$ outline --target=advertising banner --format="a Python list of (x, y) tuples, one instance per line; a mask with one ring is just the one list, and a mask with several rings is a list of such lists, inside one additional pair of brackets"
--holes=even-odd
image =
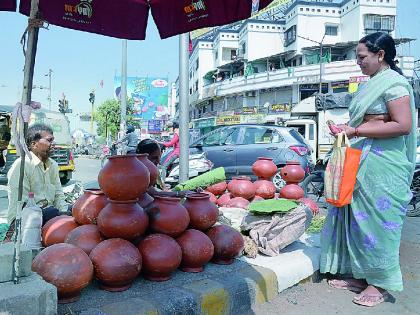
[(148, 120), (148, 132), (149, 134), (160, 133), (163, 131), (164, 125), (164, 120)]
[(229, 125), (240, 124), (241, 122), (241, 117), (238, 115), (234, 115), (230, 116), (223, 116), (217, 117), (216, 124), (219, 125)]
[(270, 113), (277, 113), (290, 112), (291, 110), (291, 105), (290, 103), (287, 103), (283, 104), (276, 104), (270, 105), (269, 112)]

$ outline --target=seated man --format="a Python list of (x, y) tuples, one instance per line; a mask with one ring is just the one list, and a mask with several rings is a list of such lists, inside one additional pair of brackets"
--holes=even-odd
[[(43, 210), (43, 225), (50, 219), (56, 216), (61, 212), (65, 213), (68, 209), (60, 182), (58, 165), (50, 156), (53, 152), (53, 146), (54, 138), (52, 129), (46, 125), (42, 124), (36, 124), (28, 128), (28, 132), (26, 137), (26, 141), (32, 160), (26, 155), (25, 162), (25, 168), (23, 182), (23, 190), (22, 201), (25, 202), (28, 198), (28, 193), (33, 191), (35, 201)], [(9, 202), (8, 213), (8, 222), (10, 225), (8, 236), (13, 232), (17, 206), (21, 158), (18, 158), (13, 164), (8, 173), (8, 198)]]

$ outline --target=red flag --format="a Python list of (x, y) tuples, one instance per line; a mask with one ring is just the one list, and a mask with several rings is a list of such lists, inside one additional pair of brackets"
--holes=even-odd
[(193, 44), (191, 38), (191, 33), (188, 33), (189, 37), (189, 46), (188, 51), (189, 49), (189, 54), (192, 54), (193, 50)]

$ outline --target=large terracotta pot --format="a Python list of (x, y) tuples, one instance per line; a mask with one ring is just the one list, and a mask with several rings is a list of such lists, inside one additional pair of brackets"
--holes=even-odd
[(241, 197), (237, 197), (230, 199), (227, 204), (227, 207), (236, 208), (240, 208), (247, 209), (249, 205), (249, 201)]
[(257, 161), (252, 165), (252, 170), (255, 175), (260, 178), (269, 180), (270, 179), (277, 173), (277, 167), (274, 163), (272, 158), (260, 157), (259, 157)]
[(195, 193), (187, 195), (186, 200), (183, 205), (187, 209), (190, 219), (189, 226), (193, 229), (204, 231), (208, 229), (216, 223), (219, 213), (219, 211), (217, 207), (214, 203), (210, 201), (210, 196), (204, 193)]
[(113, 292), (118, 292), (126, 290), (131, 287), (132, 283), (138, 275), (142, 267), (142, 258), (138, 250), (134, 245), (127, 241), (119, 238), (115, 238), (106, 240), (97, 245), (92, 251), (89, 256), (93, 264), (96, 278), (99, 280), (101, 289)]
[(153, 204), (148, 212), (150, 219), (150, 227), (153, 232), (165, 234), (174, 237), (178, 236), (184, 232), (187, 228), (189, 224), (190, 220), (188, 212), (184, 206), (180, 202), (180, 198), (164, 197), (156, 196)]
[(206, 188), (206, 191), (208, 191), (217, 196), (223, 195), (222, 194), (226, 191), (227, 187), (227, 184), (224, 180), (223, 182), (218, 183), (210, 186)]
[(152, 281), (165, 281), (171, 279), (171, 273), (179, 267), (182, 259), (182, 252), (181, 248), (173, 238), (163, 234), (151, 234), (143, 240), (140, 243), (138, 247), (143, 259), (143, 277)]
[(235, 197), (241, 197), (248, 200), (253, 198), (255, 195), (255, 188), (249, 177), (243, 176), (239, 176), (234, 178), (233, 179), (228, 185), (228, 189), (234, 198)]
[(305, 172), (298, 161), (288, 161), (285, 166), (281, 169), (281, 177), (285, 180), (287, 184), (296, 184), (300, 182), (305, 176)]
[(93, 265), (87, 254), (81, 249), (73, 245), (64, 243), (60, 243), (51, 246), (41, 251), (34, 259), (32, 263), (32, 270), (37, 273), (47, 282), (52, 284), (57, 288), (58, 296), (58, 303), (69, 303), (77, 301), (80, 297), (80, 291), (88, 285), (93, 276)]
[(302, 188), (299, 185), (295, 184), (286, 184), (280, 191), (280, 197), (288, 199), (291, 199), (296, 200), (301, 198), (304, 197), (304, 192)]
[(254, 181), (255, 193), (256, 195), (261, 197), (265, 199), (271, 199), (275, 197), (276, 189), (275, 185), (270, 181), (266, 180), (259, 180), (255, 182)]
[(139, 204), (141, 208), (145, 209), (151, 205), (153, 203), (154, 199), (152, 196), (147, 193), (143, 193), (139, 198), (138, 203)]
[(219, 225), (213, 227), (207, 231), (207, 235), (213, 243), (214, 247), (214, 255), (212, 261), (217, 264), (229, 264), (233, 263), (235, 257), (236, 257), (243, 251), (244, 247), (244, 241), (242, 235), (237, 231), (229, 226), (223, 225)]
[(228, 203), (232, 197), (230, 193), (228, 192), (219, 197), (218, 201), (217, 199), (217, 204), (222, 207), (228, 206), (227, 205)]
[(108, 161), (99, 173), (98, 180), (100, 187), (109, 198), (109, 199), (121, 201), (128, 200), (134, 200), (147, 191), (150, 181), (150, 174), (146, 166), (138, 159), (136, 155), (117, 155), (108, 157)]
[(107, 203), (107, 198), (103, 192), (99, 189), (85, 189), (84, 194), (77, 199), (72, 208), (72, 214), (78, 224), (82, 225), (87, 224), (96, 224), (97, 217), (102, 209), (104, 208)]
[(72, 230), (78, 227), (78, 225), (73, 217), (65, 215), (61, 215), (53, 218), (46, 223), (42, 228), (41, 232), (42, 240), (42, 244), (46, 247), (53, 245), (53, 244), (64, 243), (67, 236)]
[(97, 224), (100, 231), (106, 238), (120, 238), (128, 240), (132, 240), (144, 234), (149, 224), (149, 219), (147, 215), (135, 200), (129, 201), (117, 201), (111, 200), (100, 213), (97, 220)]
[(158, 170), (155, 164), (148, 159), (148, 154), (137, 154), (137, 158), (146, 166), (149, 171), (150, 175), (150, 181), (149, 186), (155, 186), (157, 181), (158, 174)]
[(181, 246), (182, 254), (181, 270), (187, 272), (200, 272), (204, 270), (203, 266), (209, 262), (213, 256), (214, 252), (214, 248), (213, 244), (207, 235), (200, 231), (193, 229), (189, 229), (176, 239), (177, 243)]
[(314, 216), (315, 215), (319, 212), (319, 207), (315, 200), (314, 200), (310, 198), (301, 198), (297, 200), (303, 203), (308, 207), (310, 208)]
[(217, 203), (217, 197), (212, 193), (208, 191), (203, 191), (204, 194), (206, 194), (210, 197), (210, 201), (215, 204)]
[(89, 224), (87, 225), (83, 225), (76, 228), (69, 233), (66, 238), (65, 242), (76, 246), (81, 248), (88, 256), (93, 249), (96, 246), (105, 239), (100, 233), (97, 225)]

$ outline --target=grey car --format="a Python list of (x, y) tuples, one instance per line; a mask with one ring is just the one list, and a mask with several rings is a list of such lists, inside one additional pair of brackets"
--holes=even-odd
[[(311, 148), (297, 131), (291, 128), (273, 125), (239, 124), (240, 125), (224, 126), (219, 128), (195, 140), (190, 146), (190, 153), (195, 154), (204, 151), (208, 159), (214, 163), (214, 168), (220, 167), (224, 167), (228, 180), (237, 175), (246, 175), (256, 179), (252, 172), (252, 164), (260, 157), (267, 157), (272, 158), (274, 162), (279, 168), (285, 165), (287, 161), (295, 160), (299, 162), (307, 174), (313, 167), (313, 163), (311, 159)], [(284, 184), (278, 172), (272, 180), (279, 190)]]

